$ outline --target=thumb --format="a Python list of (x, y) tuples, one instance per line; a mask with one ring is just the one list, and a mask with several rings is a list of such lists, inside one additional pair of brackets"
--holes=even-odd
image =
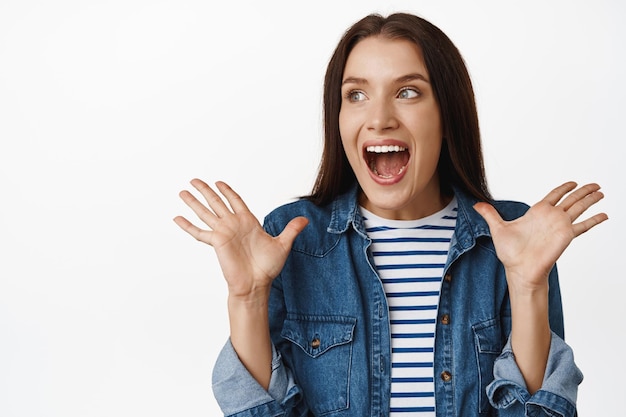
[(483, 202), (479, 202), (473, 206), (476, 211), (482, 216), (487, 223), (491, 229), (498, 224), (503, 222), (502, 218), (493, 206), (487, 203)]
[(290, 248), (293, 242), (299, 233), (305, 228), (308, 223), (308, 219), (304, 217), (300, 216), (293, 219), (288, 223), (278, 237), (284, 245)]

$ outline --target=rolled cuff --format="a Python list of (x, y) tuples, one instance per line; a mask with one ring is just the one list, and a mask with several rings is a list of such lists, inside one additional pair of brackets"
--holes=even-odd
[(272, 345), (272, 371), (269, 387), (267, 391), (259, 384), (240, 361), (229, 339), (218, 356), (212, 375), (212, 387), (215, 398), (225, 416), (262, 416), (266, 415), (270, 416), (283, 415), (287, 412), (296, 404), (300, 397), (300, 392), (293, 379), (290, 372), (283, 366), (281, 356)]
[[(572, 350), (558, 335), (552, 333), (551, 343), (546, 370), (541, 388), (531, 396), (527, 389), (524, 379), (517, 365), (511, 346), (510, 338), (494, 365), (494, 381), (487, 386), (487, 394), (493, 407), (504, 410), (524, 409), (524, 416), (574, 417), (576, 413), (576, 404), (578, 387), (584, 376), (575, 364)], [(510, 415), (520, 415), (518, 412)]]

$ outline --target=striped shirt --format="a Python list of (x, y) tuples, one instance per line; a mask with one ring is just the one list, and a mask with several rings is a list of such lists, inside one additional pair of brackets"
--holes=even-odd
[(435, 330), (442, 276), (457, 218), (457, 205), (455, 197), (444, 209), (426, 218), (410, 221), (390, 220), (379, 217), (361, 207), (367, 233), (372, 241), (370, 249), (388, 301), (391, 332), (392, 357), (390, 417), (435, 417), (434, 378), (433, 370)]

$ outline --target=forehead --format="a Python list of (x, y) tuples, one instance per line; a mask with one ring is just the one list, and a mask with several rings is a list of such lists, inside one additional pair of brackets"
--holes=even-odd
[(423, 58), (421, 48), (412, 41), (404, 39), (391, 39), (380, 36), (370, 36), (356, 44), (348, 56), (344, 70), (344, 79), (348, 77), (380, 78), (401, 76), (410, 73), (420, 73), (425, 77), (429, 76)]

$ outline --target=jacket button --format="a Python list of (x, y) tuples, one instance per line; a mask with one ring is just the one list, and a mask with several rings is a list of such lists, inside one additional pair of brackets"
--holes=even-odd
[(452, 278), (452, 275), (450, 273), (446, 273), (445, 277), (444, 275), (444, 280), (447, 282), (451, 282)]
[(317, 337), (316, 337), (311, 341), (310, 346), (314, 349), (318, 349), (320, 347), (321, 343), (320, 339)]
[(451, 373), (447, 371), (445, 371), (440, 374), (441, 378), (444, 382), (448, 382), (451, 381), (452, 377)]
[(450, 322), (450, 316), (447, 314), (443, 314), (441, 318), (441, 323), (445, 325), (448, 325)]

